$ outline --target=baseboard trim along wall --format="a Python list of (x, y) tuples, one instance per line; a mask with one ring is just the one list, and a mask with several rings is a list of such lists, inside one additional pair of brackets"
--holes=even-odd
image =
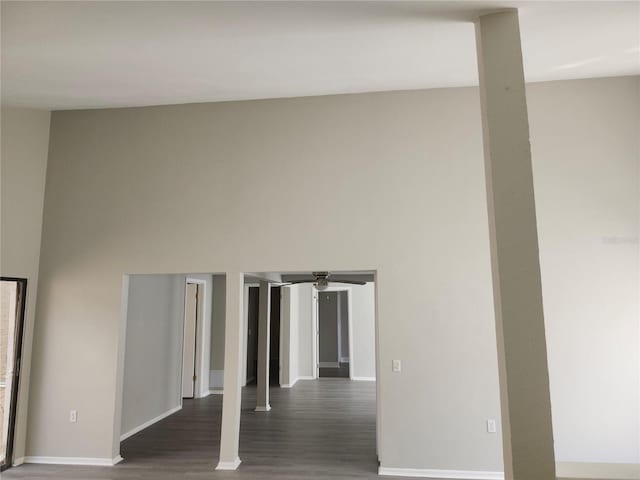
[(315, 378), (311, 376), (302, 376), (295, 378), (291, 383), (287, 384), (283, 384), (282, 383), (281, 388), (292, 388), (298, 381), (305, 380), (315, 380)]
[[(556, 465), (558, 478), (605, 480), (636, 480), (640, 478), (640, 464), (589, 463), (585, 462), (558, 462)], [(444, 479), (471, 480), (504, 480), (504, 472), (444, 470), (399, 468), (379, 466), (379, 475)]]
[(556, 465), (557, 477), (562, 478), (590, 479), (605, 480), (636, 480), (640, 478), (640, 464), (599, 463), (573, 462), (558, 462)]
[(121, 442), (128, 438), (145, 429), (163, 419), (181, 410), (183, 406), (179, 405), (156, 417), (121, 435), (120, 440)]
[(236, 458), (236, 460), (232, 462), (219, 462), (217, 466), (216, 465), (216, 470), (236, 470), (239, 466), (241, 462), (240, 458)]
[(475, 471), (445, 470), (425, 469), (403, 468), (386, 467), (380, 466), (378, 471), (379, 475), (393, 476), (441, 479), (476, 480), (504, 480), (504, 472)]
[(23, 463), (40, 464), (63, 465), (73, 465), (96, 466), (111, 466), (115, 465), (124, 459), (120, 456), (112, 459), (108, 458), (71, 457), (56, 457), (34, 456), (27, 456), (22, 459)]
[(352, 377), (352, 380), (357, 381), (376, 381), (376, 378), (374, 377), (361, 377), (356, 376)]

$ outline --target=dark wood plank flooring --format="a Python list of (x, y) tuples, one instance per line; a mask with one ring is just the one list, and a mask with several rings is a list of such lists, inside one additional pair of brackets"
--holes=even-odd
[(315, 381), (300, 381), (291, 389), (270, 388), (272, 411), (265, 413), (254, 413), (256, 391), (254, 386), (243, 389), (240, 449), (241, 467), (235, 472), (222, 472), (213, 470), (218, 461), (222, 395), (214, 395), (198, 400), (185, 400), (181, 411), (124, 441), (121, 448), (124, 461), (113, 467), (56, 466), (50, 465), (25, 465), (3, 472), (3, 479), (56, 480), (152, 480), (186, 479), (193, 480), (220, 479), (313, 479), (320, 480), (358, 478), (377, 479), (377, 463), (375, 439), (375, 382), (352, 382), (341, 379), (323, 379)]

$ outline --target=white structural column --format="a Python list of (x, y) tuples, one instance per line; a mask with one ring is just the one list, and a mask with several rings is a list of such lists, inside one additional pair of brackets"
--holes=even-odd
[(242, 366), (243, 344), (243, 310), (244, 274), (236, 272), (226, 272), (226, 279), (225, 345), (224, 368), (224, 384), (220, 450), (219, 462), (217, 466), (217, 470), (236, 470), (240, 463), (238, 455), (241, 407)]
[(476, 27), (489, 221), (501, 399), (505, 479), (510, 480), (556, 480), (544, 319), (543, 310), (529, 130), (517, 9), (482, 16), (477, 20)]
[(271, 409), (269, 402), (269, 373), (270, 351), (270, 313), (271, 307), (270, 302), (271, 298), (270, 291), (270, 284), (267, 282), (260, 282), (259, 289), (259, 308), (258, 331), (258, 360), (257, 383), (257, 403), (255, 411), (261, 412), (265, 412)]

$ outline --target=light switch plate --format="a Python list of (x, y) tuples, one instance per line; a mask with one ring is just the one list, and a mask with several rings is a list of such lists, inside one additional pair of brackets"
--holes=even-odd
[(487, 422), (487, 432), (490, 433), (495, 433), (497, 432), (497, 428), (496, 421), (493, 419), (488, 419)]
[(399, 360), (393, 360), (392, 363), (392, 371), (395, 372), (400, 372), (401, 370), (401, 361)]

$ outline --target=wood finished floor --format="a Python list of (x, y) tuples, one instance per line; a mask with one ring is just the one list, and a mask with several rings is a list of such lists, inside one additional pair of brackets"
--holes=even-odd
[(181, 411), (154, 425), (123, 442), (121, 448), (124, 461), (113, 467), (26, 465), (12, 468), (2, 473), (3, 479), (56, 480), (158, 480), (181, 479), (196, 480), (219, 479), (313, 479), (318, 480), (341, 479), (378, 479), (375, 445), (375, 382), (352, 382), (341, 379), (323, 379), (316, 381), (300, 381), (291, 389), (270, 388), (272, 410), (267, 413), (254, 413), (256, 387), (248, 387), (243, 390), (240, 447), (241, 467), (235, 472), (214, 471), (218, 459), (222, 395), (214, 395), (198, 400), (186, 400)]

